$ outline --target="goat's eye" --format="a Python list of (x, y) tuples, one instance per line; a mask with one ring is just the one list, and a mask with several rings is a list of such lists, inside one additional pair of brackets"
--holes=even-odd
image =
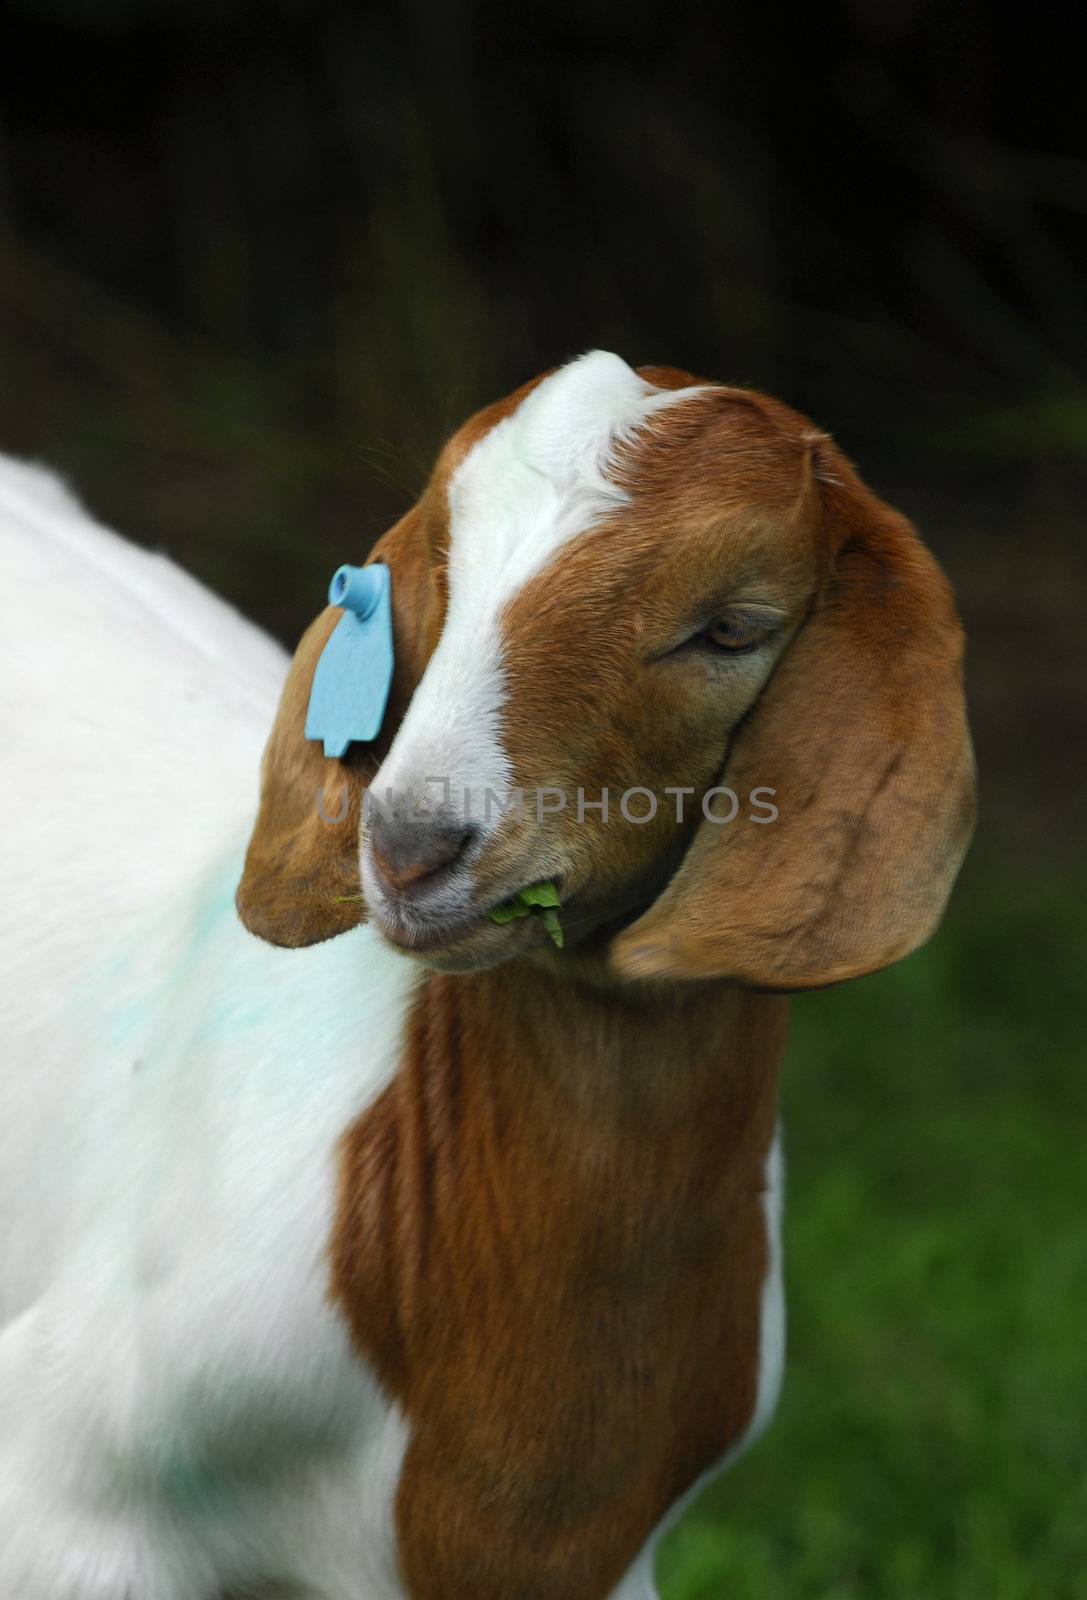
[(741, 654), (754, 649), (766, 639), (771, 629), (764, 619), (737, 613), (718, 618), (698, 635), (696, 641), (720, 653), (731, 654)]

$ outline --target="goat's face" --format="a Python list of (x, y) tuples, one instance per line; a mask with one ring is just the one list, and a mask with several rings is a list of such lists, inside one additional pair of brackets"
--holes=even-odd
[[(613, 974), (635, 978), (727, 976), (776, 987), (800, 987), (866, 972), (914, 948), (936, 922), (970, 830), (972, 766), (961, 701), (959, 632), (944, 580), (906, 523), (871, 496), (829, 441), (776, 401), (662, 371), (636, 372), (599, 352), (544, 378), (470, 421), (445, 448), (423, 501), (373, 552), (391, 566), (398, 659), (390, 742), (329, 764), (300, 735), (313, 665), (337, 613), (326, 614), (302, 644), (267, 755), (263, 804), (238, 902), (247, 924), (280, 943), (306, 943), (350, 925), (360, 905), (343, 898), (360, 878), (366, 911), (387, 938), (434, 966), (461, 971), (523, 954), (570, 965), (607, 961)], [(558, 887), (566, 945), (559, 955), (534, 917), (494, 924), (487, 912), (542, 880)], [(339, 824), (317, 816), (318, 789), (330, 791), (324, 814), (340, 815), (326, 765), (346, 776), (350, 802)]]
[(732, 396), (728, 446), (722, 450), (719, 389), (655, 387), (613, 357), (596, 355), (547, 378), (481, 435), (473, 425), (455, 438), (443, 467), (447, 598), (443, 631), (385, 760), (373, 778), (362, 852), (362, 879), (369, 912), (390, 939), (442, 966), (495, 960), (526, 948), (550, 949), (542, 924), (530, 918), (495, 927), (485, 912), (522, 888), (546, 879), (558, 885), (568, 950), (656, 895), (718, 776), (730, 732), (752, 704), (813, 593), (818, 527), (805, 447), (797, 431), (776, 433), (764, 407)]

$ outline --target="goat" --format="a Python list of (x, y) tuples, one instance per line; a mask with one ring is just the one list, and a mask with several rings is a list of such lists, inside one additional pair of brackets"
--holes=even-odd
[[(908, 954), (937, 924), (972, 828), (973, 765), (961, 686), (961, 635), (947, 582), (906, 521), (874, 497), (828, 437), (771, 398), (592, 352), (473, 417), (444, 447), (424, 496), (371, 552), (390, 571), (396, 667), (383, 732), (332, 760), (303, 731), (315, 665), (343, 612), (331, 606), (309, 627), (289, 668), (278, 647), (174, 567), (97, 527), (54, 478), (10, 461), (0, 471), (3, 709), (3, 996), (0, 1002), (0, 1593), (15, 1600), (193, 1600), (287, 1594), (331, 1600), (632, 1600), (653, 1595), (653, 1546), (696, 1485), (760, 1433), (775, 1405), (784, 1352), (777, 1102), (788, 993), (859, 977)], [(562, 949), (536, 916), (490, 916), (542, 882), (561, 900)], [(714, 795), (737, 795), (743, 814), (722, 823)], [(489, 803), (517, 792), (549, 796), (534, 808)]]

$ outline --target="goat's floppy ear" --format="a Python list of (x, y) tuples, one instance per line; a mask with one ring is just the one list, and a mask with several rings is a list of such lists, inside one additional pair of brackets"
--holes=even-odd
[[(907, 522), (873, 497), (830, 445), (819, 471), (834, 559), (826, 587), (733, 741), (721, 779), (741, 800), (741, 814), (730, 825), (702, 821), (677, 872), (652, 907), (617, 939), (611, 956), (618, 973), (635, 978), (732, 978), (755, 987), (784, 990), (822, 986), (872, 972), (908, 954), (932, 933), (941, 914), (973, 828), (974, 768), (962, 690), (962, 638), (948, 583)], [(778, 818), (763, 824), (746, 821), (748, 793), (761, 785), (772, 790)]]
[(343, 611), (328, 606), (306, 630), (291, 665), (262, 763), (260, 804), (236, 898), (238, 912), (247, 929), (275, 945), (294, 947), (309, 945), (345, 932), (363, 919), (359, 873), (360, 814), (364, 790), (380, 764), (422, 672), (441, 621), (441, 603), (419, 506), (415, 508), (375, 546), (372, 559), (387, 562), (391, 571), (395, 670), (381, 737), (372, 745), (352, 745), (343, 760), (326, 759), (321, 743), (303, 737), (315, 665)]

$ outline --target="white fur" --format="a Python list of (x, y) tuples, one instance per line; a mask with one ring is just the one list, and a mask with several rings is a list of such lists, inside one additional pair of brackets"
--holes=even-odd
[(259, 759), (287, 664), (280, 649), (176, 569), (96, 528), (56, 481), (0, 458), (0, 868), (5, 914), (0, 927), (0, 1257), (0, 1595), (26, 1600), (210, 1600), (226, 1585), (304, 1582), (325, 1600), (392, 1600), (403, 1593), (395, 1577), (390, 1506), (405, 1442), (403, 1426), (351, 1351), (343, 1323), (326, 1302), (336, 1140), (394, 1072), (413, 970), (366, 930), (302, 952), (276, 951), (243, 931), (231, 902), (255, 805)]
[(760, 1331), (760, 1361), (755, 1413), (740, 1448), (745, 1450), (761, 1436), (772, 1418), (779, 1399), (784, 1370), (786, 1347), (786, 1316), (783, 1261), (782, 1228), (785, 1194), (785, 1165), (781, 1133), (779, 1128), (767, 1157), (763, 1201), (769, 1260), (762, 1293)]
[(505, 797), (511, 785), (511, 767), (503, 742), (502, 713), (506, 697), (501, 621), (505, 606), (571, 539), (586, 533), (627, 501), (626, 493), (608, 474), (617, 445), (634, 437), (661, 410), (699, 391), (656, 389), (614, 354), (596, 350), (574, 361), (540, 383), (515, 411), (477, 441), (454, 472), (450, 485), (449, 604), (443, 632), (431, 662), (374, 785), (379, 795), (403, 792), (432, 805), (444, 796), (437, 780), (448, 780), (455, 809), (469, 820), (496, 825), (498, 811), (492, 800), (489, 813), (485, 795)]

